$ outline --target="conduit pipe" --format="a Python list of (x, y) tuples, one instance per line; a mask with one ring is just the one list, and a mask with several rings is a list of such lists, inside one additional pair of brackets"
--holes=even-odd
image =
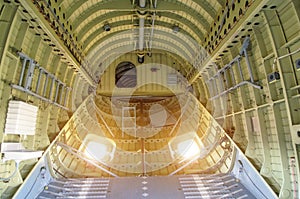
[(139, 21), (139, 51), (143, 51), (144, 47), (144, 26), (145, 18), (142, 16), (140, 16)]
[(139, 0), (139, 5), (141, 8), (145, 8), (146, 4), (146, 0)]
[[(143, 63), (144, 61), (144, 37), (145, 21), (145, 16), (146, 12), (142, 11), (140, 11), (139, 14), (139, 32), (138, 49), (139, 53), (138, 54), (138, 61), (139, 63)], [(146, 0), (139, 0), (139, 7), (141, 8), (145, 8), (146, 4)]]
[[(156, 10), (153, 14), (152, 19), (152, 25), (150, 34), (149, 43), (149, 56), (151, 56), (152, 45), (153, 39), (154, 29), (156, 14)], [(157, 5), (157, 0), (155, 0), (154, 4), (153, 5), (154, 9), (156, 9)]]

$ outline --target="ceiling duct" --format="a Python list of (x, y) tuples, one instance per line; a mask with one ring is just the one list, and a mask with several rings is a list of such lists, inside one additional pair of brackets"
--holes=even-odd
[(144, 47), (144, 24), (145, 20), (144, 16), (141, 15), (139, 19), (139, 44), (138, 42), (139, 46), (139, 51), (143, 51)]
[(167, 76), (167, 84), (170, 85), (177, 85), (178, 81), (178, 77), (176, 73), (168, 73)]
[[(138, 52), (139, 50), (138, 57), (138, 61), (139, 63), (143, 63), (144, 61), (144, 38), (145, 20), (146, 12), (142, 11), (138, 11), (139, 17), (139, 31), (138, 48)], [(146, 0), (139, 0), (139, 7), (144, 8), (145, 8), (146, 4)]]
[(145, 23), (144, 25), (145, 21), (145, 13), (141, 14), (140, 13), (139, 24), (139, 31), (138, 48), (138, 61), (139, 63), (143, 63), (144, 61), (144, 37)]

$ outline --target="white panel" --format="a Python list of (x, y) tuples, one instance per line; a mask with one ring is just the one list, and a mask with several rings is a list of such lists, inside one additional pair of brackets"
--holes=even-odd
[(9, 103), (6, 121), (5, 128), (5, 134), (15, 134), (30, 135), (35, 135), (36, 123), (38, 107), (31, 105), (21, 101), (14, 101), (12, 99)]
[(175, 73), (168, 73), (167, 80), (168, 85), (177, 85), (178, 80), (177, 79), (177, 74)]
[(16, 143), (12, 142), (14, 143), (1, 143), (1, 153), (3, 153), (9, 151), (19, 150), (24, 149), (23, 145), (20, 143)]
[(257, 117), (251, 117), (252, 131), (255, 132), (260, 132), (260, 127), (259, 129), (260, 124), (259, 126), (259, 121)]

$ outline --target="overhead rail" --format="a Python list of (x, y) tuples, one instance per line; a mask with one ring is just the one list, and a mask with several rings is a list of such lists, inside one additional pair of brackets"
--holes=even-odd
[[(218, 70), (216, 74), (209, 78), (206, 82), (208, 86), (211, 93), (212, 98), (211, 96), (210, 100), (213, 100), (226, 94), (233, 90), (234, 90), (246, 84), (258, 89), (262, 89), (262, 86), (258, 85), (254, 80), (254, 79), (249, 59), (247, 52), (247, 49), (250, 43), (250, 37), (246, 37), (244, 41), (241, 49), (239, 55), (238, 55), (229, 63), (219, 70)], [(246, 63), (247, 67), (247, 71), (243, 71), (242, 68), (241, 64), (241, 60), (244, 56)], [(250, 75), (250, 80), (245, 80), (246, 72)], [(236, 75), (234, 72), (234, 68), (237, 64), (237, 69), (238, 73)]]

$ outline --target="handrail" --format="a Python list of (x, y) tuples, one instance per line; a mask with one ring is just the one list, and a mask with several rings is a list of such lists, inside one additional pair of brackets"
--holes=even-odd
[[(90, 164), (91, 164), (96, 167), (109, 174), (115, 177), (119, 177), (119, 176), (112, 172), (97, 164), (92, 160), (86, 157), (84, 157), (85, 155), (81, 152), (74, 148), (61, 142), (56, 142), (56, 145), (61, 147), (68, 152), (74, 155), (80, 159), (85, 161)], [(105, 165), (106, 164), (102, 162), (98, 160), (98, 162), (100, 162), (100, 163)]]
[[(266, 182), (264, 179), (256, 169), (247, 157), (239, 147), (233, 140), (224, 130), (217, 122), (217, 124), (223, 133), (228, 139), (235, 150), (234, 149), (235, 154), (234, 154), (235, 156), (233, 160), (232, 161), (238, 157), (236, 156), (240, 155), (245, 162), (253, 172), (259, 178), (256, 180), (259, 180), (268, 185), (268, 186), (265, 187), (268, 189), (269, 193), (273, 195), (275, 197), (277, 197), (275, 193)], [(215, 120), (214, 118), (200, 102), (199, 104), (202, 108), (204, 110), (204, 114), (206, 114), (210, 116), (210, 119)], [(233, 164), (232, 166), (234, 167)]]
[[(204, 151), (205, 152), (198, 154), (200, 155), (195, 155), (193, 158), (183, 165), (168, 175), (171, 176), (177, 173), (194, 162), (195, 161), (199, 159), (204, 157), (210, 153), (213, 148), (215, 148), (216, 145), (218, 141), (217, 139), (214, 144), (213, 142), (209, 147), (206, 147)], [(183, 161), (187, 160), (188, 159), (184, 159)]]
[(107, 124), (103, 117), (101, 112), (97, 106), (96, 105), (94, 100), (92, 100), (92, 104), (93, 104), (96, 111), (100, 117), (105, 126), (109, 132), (112, 136), (112, 137), (116, 137), (115, 136)]
[[(208, 83), (213, 96), (209, 100), (213, 100), (234, 90), (246, 84), (248, 84), (258, 89), (262, 89), (263, 87), (255, 83), (252, 70), (247, 52), (247, 49), (250, 43), (250, 37), (246, 37), (244, 40), (240, 53), (227, 64), (216, 72), (216, 74), (209, 78), (206, 82)], [(241, 61), (242, 57), (245, 57), (247, 68), (248, 73), (250, 76), (250, 82), (249, 80), (245, 80), (244, 77), (243, 71), (240, 64), (240, 59)], [(225, 90), (218, 91), (217, 80), (221, 81), (222, 75), (225, 80)], [(236, 81), (238, 80), (235, 76), (233, 70), (234, 64), (237, 63), (239, 74), (241, 81)], [(228, 78), (226, 74), (227, 71), (229, 71), (232, 79), (232, 86), (230, 86), (228, 82)], [(217, 94), (214, 94), (216, 90)]]
[(183, 110), (180, 115), (172, 129), (169, 134), (169, 136), (171, 136), (178, 125), (180, 120), (181, 120), (181, 119), (187, 108), (187, 107), (190, 102), (190, 96), (188, 93), (188, 98), (186, 103), (184, 107), (183, 106)]
[[(13, 197), (14, 198), (20, 194), (23, 189), (26, 189), (26, 184), (28, 181), (29, 183), (32, 176), (33, 176), (35, 171), (41, 168), (38, 167), (42, 164), (44, 164), (44, 162), (46, 158), (49, 153), (49, 152), (57, 141), (65, 131), (66, 128), (69, 123), (70, 125), (70, 121), (71, 121), (74, 119), (75, 115), (74, 113), (67, 123), (61, 130), (54, 140), (53, 140), (44, 152), (42, 156), (32, 169), (16, 192)], [(77, 109), (75, 112), (75, 114), (78, 110), (82, 109), (81, 108), (84, 104), (93, 94), (92, 94), (88, 96)]]

